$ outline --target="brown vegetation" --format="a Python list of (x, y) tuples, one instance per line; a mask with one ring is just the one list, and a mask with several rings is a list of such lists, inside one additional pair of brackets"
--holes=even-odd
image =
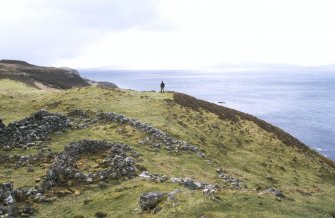
[[(196, 110), (202, 109), (215, 114), (221, 119), (225, 120), (229, 120), (233, 122), (237, 122), (241, 119), (242, 120), (246, 120), (251, 121), (258, 125), (261, 128), (270, 133), (272, 133), (285, 144), (295, 147), (302, 152), (306, 152), (308, 154), (312, 153), (316, 155), (325, 162), (331, 166), (335, 169), (335, 163), (331, 160), (328, 159), (323, 156), (312, 150), (303, 143), (281, 129), (270, 124), (256, 117), (249, 114), (245, 113), (229, 108), (212, 103), (203, 100), (197, 99), (191, 96), (185, 94), (179, 93), (174, 93), (174, 101), (178, 104), (182, 106)], [(312, 158), (315, 155), (311, 155)]]
[(23, 61), (9, 60), (0, 60), (0, 79), (9, 79), (22, 82), (29, 85), (34, 87), (39, 88), (36, 84), (39, 83), (52, 88), (63, 89), (67, 89), (75, 87), (80, 87), (87, 86), (90, 84), (82, 78), (80, 76), (75, 70), (62, 68), (46, 67), (37, 66), (29, 64)]

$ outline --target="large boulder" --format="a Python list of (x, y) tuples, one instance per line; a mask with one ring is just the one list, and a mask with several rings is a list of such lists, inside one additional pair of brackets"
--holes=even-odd
[(150, 210), (156, 208), (160, 202), (161, 202), (165, 199), (167, 195), (166, 193), (158, 192), (146, 192), (148, 193), (144, 193), (140, 196), (139, 203), (140, 205), (142, 210)]

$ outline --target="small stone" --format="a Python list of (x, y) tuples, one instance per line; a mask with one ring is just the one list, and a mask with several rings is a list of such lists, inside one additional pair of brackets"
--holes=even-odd
[(146, 178), (150, 178), (150, 176), (148, 172), (149, 171), (144, 171), (138, 176), (141, 177)]
[(101, 188), (105, 188), (109, 185), (107, 183), (103, 181), (99, 181), (98, 186)]
[(13, 184), (9, 182), (4, 183), (2, 185), (2, 189), (5, 191), (9, 191), (13, 190)]
[(277, 197), (283, 199), (281, 198), (285, 198), (285, 195), (280, 191), (273, 188), (270, 188), (266, 190), (262, 193), (269, 193), (273, 194)]
[(177, 189), (169, 193), (168, 194), (168, 200), (170, 201), (173, 200), (171, 201), (175, 200), (175, 195), (181, 191), (178, 189)]
[(7, 205), (15, 203), (14, 202), (14, 198), (10, 195), (4, 199), (4, 204)]
[(152, 213), (154, 214), (158, 213), (161, 209), (161, 207), (157, 206), (153, 209)]
[(33, 173), (35, 171), (33, 167), (28, 167), (27, 170), (27, 172)]
[(10, 151), (11, 149), (11, 147), (9, 146), (4, 146), (3, 149), (5, 151)]
[(96, 212), (95, 214), (95, 218), (102, 218), (107, 217), (108, 214), (104, 212)]
[(83, 215), (76, 215), (71, 218), (85, 218), (85, 216)]
[(77, 190), (77, 188), (74, 192), (75, 197), (76, 196), (79, 196), (81, 194), (80, 190)]
[(92, 199), (88, 198), (86, 198), (83, 203), (85, 204), (83, 205), (86, 205), (93, 201)]
[(186, 178), (185, 180), (184, 178), (183, 184), (185, 187), (191, 190), (195, 190), (201, 188), (201, 183), (197, 182), (195, 182), (192, 180), (188, 178)]
[(35, 211), (34, 208), (30, 207), (27, 207), (23, 209), (23, 211), (24, 213), (29, 215), (33, 215)]

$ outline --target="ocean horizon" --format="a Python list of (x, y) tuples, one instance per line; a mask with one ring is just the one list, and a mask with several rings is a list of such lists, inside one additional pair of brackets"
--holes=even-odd
[(335, 108), (335, 71), (330, 70), (308, 69), (269, 69), (265, 70), (231, 70), (210, 72), (202, 71), (170, 70), (79, 70), (82, 77), (98, 81), (106, 81), (114, 83), (121, 88), (142, 91), (159, 91), (160, 82), (163, 81), (166, 85), (165, 91), (173, 91), (185, 93), (201, 99), (254, 115), (282, 129), (298, 139), (307, 145), (330, 159), (335, 160), (335, 115), (333, 112)]

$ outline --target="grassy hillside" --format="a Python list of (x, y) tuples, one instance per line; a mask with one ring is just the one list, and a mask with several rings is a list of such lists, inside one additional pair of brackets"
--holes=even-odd
[[(58, 197), (51, 203), (32, 203), (37, 212), (37, 217), (93, 217), (97, 212), (106, 213), (108, 217), (264, 217), (335, 217), (335, 168), (333, 162), (321, 156), (281, 130), (251, 116), (229, 109), (204, 102), (185, 95), (173, 93), (140, 92), (121, 89), (105, 89), (93, 86), (63, 90), (40, 90), (27, 85), (9, 80), (0, 80), (0, 115), (6, 125), (14, 120), (20, 120), (38, 110), (43, 109), (68, 116), (77, 125), (84, 125), (86, 128), (69, 128), (62, 134), (52, 133), (50, 141), (46, 142), (45, 148), (52, 152), (61, 153), (67, 144), (84, 139), (95, 140), (105, 140), (112, 143), (116, 142), (129, 145), (142, 156), (136, 161), (138, 174), (145, 170), (152, 174), (164, 175), (169, 178), (163, 182), (152, 181), (138, 176), (131, 179), (110, 180), (106, 183), (78, 184), (70, 184), (53, 188), (49, 195)], [(100, 112), (115, 112), (151, 125), (167, 133), (177, 139), (185, 141), (197, 147), (200, 152), (186, 152), (155, 147), (148, 139), (150, 134), (126, 123), (103, 121), (92, 122)], [(37, 186), (46, 173), (51, 163), (47, 162), (16, 167), (9, 163), (0, 165), (0, 182), (13, 181), (15, 188)], [(164, 200), (160, 205), (160, 210), (155, 214), (151, 211), (142, 211), (138, 203), (140, 195), (145, 192), (158, 191), (168, 193), (177, 189), (180, 189), (173, 199)], [(201, 190), (191, 190), (177, 183), (172, 183), (170, 178), (187, 178), (204, 183), (218, 185), (216, 195), (204, 195)], [(101, 161), (103, 153), (81, 157), (77, 164), (80, 169), (87, 170), (96, 168)], [(40, 152), (34, 146), (25, 150), (17, 148), (7, 151), (0, 149), (1, 154), (14, 155), (36, 154)], [(239, 180), (241, 185), (239, 189), (218, 176), (221, 172)], [(270, 187), (281, 191), (286, 197), (279, 197), (265, 191)], [(80, 109), (88, 115), (84, 118), (71, 115), (73, 109)], [(205, 158), (198, 153), (205, 153)], [(32, 173), (30, 167), (35, 168)]]

